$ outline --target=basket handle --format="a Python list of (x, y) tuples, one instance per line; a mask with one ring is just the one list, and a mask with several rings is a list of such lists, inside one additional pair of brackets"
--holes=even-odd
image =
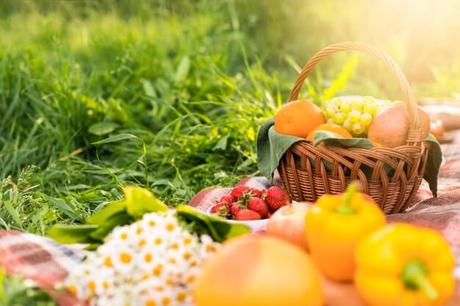
[(407, 142), (409, 144), (418, 144), (422, 142), (422, 135), (417, 108), (417, 103), (414, 97), (410, 86), (405, 76), (398, 65), (396, 63), (391, 57), (379, 49), (364, 43), (352, 42), (344, 42), (330, 45), (324, 48), (311, 57), (303, 68), (298, 77), (290, 94), (289, 101), (297, 100), (301, 88), (305, 80), (320, 60), (333, 54), (343, 51), (359, 51), (372, 56), (382, 61), (393, 73), (397, 77), (401, 89), (404, 95), (405, 101), (409, 116), (409, 130)]

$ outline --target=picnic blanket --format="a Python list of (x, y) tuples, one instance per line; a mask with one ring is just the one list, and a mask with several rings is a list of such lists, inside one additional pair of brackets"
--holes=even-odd
[[(37, 286), (43, 289), (48, 290), (61, 306), (84, 305), (65, 292), (59, 290), (59, 286), (68, 275), (68, 268), (78, 262), (84, 257), (84, 253), (80, 250), (58, 244), (50, 239), (30, 234), (11, 231), (0, 231), (0, 266), (4, 267), (8, 273), (21, 275), (36, 282)], [(439, 230), (449, 242), (457, 254), (460, 264), (460, 144), (443, 145), (444, 162), (440, 170), (438, 198), (433, 198), (427, 183), (423, 184), (414, 199), (408, 213), (388, 215), (389, 222), (396, 222), (401, 221), (430, 227)], [(325, 289), (329, 297), (328, 306), (342, 306), (345, 297), (347, 301), (347, 306), (361, 306), (359, 298), (350, 285), (339, 285), (325, 281), (326, 283)], [(201, 191), (190, 201), (189, 205), (206, 210), (220, 197), (229, 192), (230, 188), (220, 187), (210, 187)], [(246, 178), (238, 183), (260, 189), (268, 188), (270, 184), (266, 178), (262, 177)], [(456, 272), (458, 283), (457, 296), (450, 305), (460, 305), (460, 265)]]
[(32, 280), (36, 283), (38, 287), (49, 292), (59, 305), (72, 306), (83, 305), (72, 296), (66, 292), (59, 289), (59, 285), (64, 281), (68, 274), (69, 268), (81, 261), (84, 257), (82, 252), (60, 244), (48, 238), (26, 233), (14, 231), (6, 231), (0, 231), (0, 267), (4, 267), (8, 274), (18, 274), (27, 279)]

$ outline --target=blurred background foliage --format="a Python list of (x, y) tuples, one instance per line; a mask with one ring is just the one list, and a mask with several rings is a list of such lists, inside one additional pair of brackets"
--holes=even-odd
[[(0, 0), (0, 227), (43, 233), (49, 225), (58, 222), (78, 222), (110, 201), (120, 197), (120, 185), (138, 184), (152, 189), (167, 202), (174, 205), (185, 201), (202, 188), (212, 185), (230, 185), (245, 175), (256, 175), (255, 139), (258, 127), (285, 101), (299, 69), (312, 54), (327, 44), (350, 40), (365, 41), (381, 48), (393, 56), (407, 74), (418, 97), (453, 98), (459, 93), (460, 83), (460, 2), (453, 0), (321, 0), (254, 0), (193, 0), (136, 0), (65, 1), (49, 0)], [(371, 59), (359, 55), (356, 70), (353, 57), (340, 55), (321, 63), (310, 83), (310, 91), (304, 90), (303, 96), (314, 94), (318, 97), (348, 93), (400, 98), (396, 82), (386, 69)], [(322, 94), (332, 83), (334, 90)]]

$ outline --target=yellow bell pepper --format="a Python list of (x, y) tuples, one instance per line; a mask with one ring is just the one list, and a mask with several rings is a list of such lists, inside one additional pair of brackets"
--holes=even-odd
[(322, 272), (329, 278), (336, 281), (349, 281), (353, 280), (355, 269), (354, 255), (355, 249), (359, 241), (369, 234), (381, 228), (385, 225), (385, 217), (381, 209), (368, 197), (356, 191), (359, 187), (357, 183), (351, 183), (344, 194), (340, 195), (325, 195), (320, 198), (312, 208), (308, 211), (306, 219), (306, 228), (308, 245), (313, 259)]
[(357, 268), (355, 276), (355, 285), (362, 298), (370, 306), (439, 306), (446, 305), (455, 292), (455, 280), (453, 274), (455, 263), (452, 251), (447, 243), (440, 234), (434, 230), (414, 226), (407, 224), (392, 224), (376, 232), (362, 241), (358, 246), (355, 253)]

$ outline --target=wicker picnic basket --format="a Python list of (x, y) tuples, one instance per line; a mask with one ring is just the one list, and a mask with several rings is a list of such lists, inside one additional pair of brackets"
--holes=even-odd
[(288, 149), (279, 163), (278, 168), (283, 184), (293, 199), (297, 201), (314, 201), (323, 194), (337, 194), (343, 192), (351, 181), (357, 180), (361, 182), (363, 191), (372, 197), (386, 214), (402, 212), (408, 207), (411, 198), (420, 186), (426, 165), (429, 147), (424, 143), (418, 116), (417, 105), (406, 77), (392, 58), (377, 48), (362, 43), (346, 42), (328, 46), (318, 52), (309, 60), (300, 73), (291, 92), (289, 101), (297, 100), (299, 92), (306, 78), (320, 60), (335, 53), (343, 51), (360, 51), (381, 60), (392, 72), (398, 79), (410, 117), (410, 126), (406, 145), (394, 148), (377, 147), (369, 149), (332, 147), (322, 144), (315, 146), (306, 141), (297, 142)]

